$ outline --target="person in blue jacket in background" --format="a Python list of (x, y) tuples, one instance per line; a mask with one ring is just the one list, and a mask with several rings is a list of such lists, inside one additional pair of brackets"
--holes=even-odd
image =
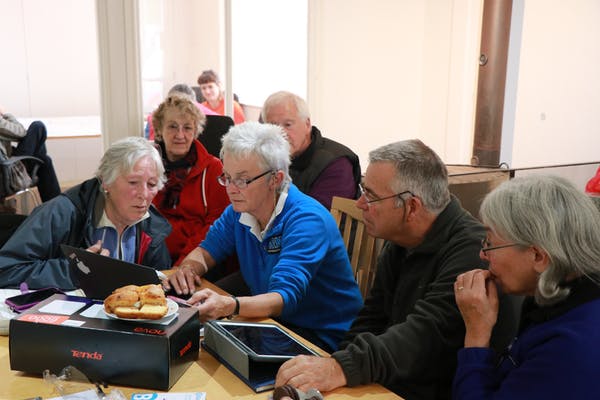
[(190, 293), (203, 273), (235, 252), (239, 257), (241, 275), (249, 290), (248, 296), (237, 297), (220, 295), (208, 288), (196, 292), (189, 301), (199, 307), (201, 319), (210, 319), (238, 315), (246, 317), (274, 317), (291, 329), (325, 350), (335, 350), (362, 306), (362, 298), (352, 272), (345, 246), (333, 217), (318, 201), (304, 194), (291, 182), (289, 177), (290, 153), (289, 144), (282, 129), (276, 125), (247, 122), (232, 128), (224, 137), (222, 150), (223, 172), (218, 181), (226, 188), (231, 204), (212, 225), (204, 241), (185, 258), (176, 273), (170, 276), (169, 283), (180, 294)]

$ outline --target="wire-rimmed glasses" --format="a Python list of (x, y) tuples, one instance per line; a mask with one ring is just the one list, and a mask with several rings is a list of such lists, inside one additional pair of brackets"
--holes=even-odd
[(224, 173), (220, 175), (217, 179), (220, 184), (225, 187), (229, 186), (231, 183), (239, 189), (245, 189), (249, 184), (270, 173), (276, 172), (272, 170), (268, 170), (258, 175), (249, 179), (238, 178), (234, 179)]
[(365, 197), (365, 200), (368, 205), (373, 203), (382, 201), (388, 199), (397, 197), (402, 198), (401, 196), (405, 194), (410, 194), (411, 196), (415, 196), (411, 191), (407, 190), (402, 192), (387, 196), (379, 198), (369, 194), (362, 184), (363, 183), (359, 183), (359, 187), (361, 194), (361, 195)]

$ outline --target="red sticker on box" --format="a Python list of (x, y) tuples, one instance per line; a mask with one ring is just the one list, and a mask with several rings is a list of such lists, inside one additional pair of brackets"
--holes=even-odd
[(42, 314), (26, 314), (19, 317), (18, 318), (19, 321), (23, 321), (27, 322), (48, 324), (59, 325), (63, 323), (69, 319), (69, 316), (60, 315)]

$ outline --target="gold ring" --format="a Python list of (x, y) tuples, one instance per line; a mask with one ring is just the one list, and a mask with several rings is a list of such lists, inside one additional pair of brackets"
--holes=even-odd
[(458, 290), (463, 290), (464, 288), (465, 287), (461, 286), (456, 289)]

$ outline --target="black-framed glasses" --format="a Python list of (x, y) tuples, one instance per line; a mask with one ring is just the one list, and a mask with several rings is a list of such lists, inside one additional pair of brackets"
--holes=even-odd
[(483, 238), (481, 242), (481, 251), (486, 255), (488, 251), (490, 251), (498, 249), (518, 246), (521, 244), (516, 243), (512, 243), (501, 245), (495, 246), (491, 246), (491, 244), (487, 238)]
[(392, 198), (404, 196), (402, 195), (406, 194), (410, 194), (411, 196), (415, 196), (412, 192), (408, 190), (388, 196), (387, 196), (380, 198), (369, 195), (362, 184), (363, 183), (359, 183), (359, 188), (362, 196), (364, 196), (367, 204), (369, 204), (381, 201)]
[(234, 179), (224, 173), (220, 175), (217, 179), (220, 185), (227, 187), (232, 184), (238, 188), (238, 189), (242, 189), (246, 188), (249, 184), (270, 173), (276, 172), (272, 170), (267, 170), (259, 175), (249, 179), (238, 178)]

